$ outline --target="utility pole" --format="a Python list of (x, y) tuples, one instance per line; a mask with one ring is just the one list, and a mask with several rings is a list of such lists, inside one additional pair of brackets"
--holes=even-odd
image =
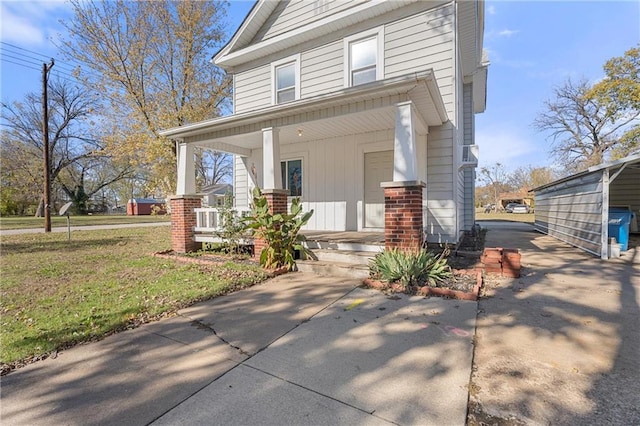
[(48, 73), (54, 65), (54, 60), (52, 57), (50, 64), (43, 63), (42, 83), (43, 85), (43, 100), (42, 104), (43, 112), (43, 137), (44, 171), (44, 220), (45, 218), (44, 227), (45, 232), (51, 232), (50, 199), (50, 192), (51, 188), (50, 177), (50, 160), (48, 120)]

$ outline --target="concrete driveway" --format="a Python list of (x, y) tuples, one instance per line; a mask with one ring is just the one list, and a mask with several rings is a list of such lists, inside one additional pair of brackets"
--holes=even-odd
[(1, 424), (5, 425), (66, 425), (218, 424), (222, 425), (285, 424), (408, 424), (461, 425), (465, 424), (477, 303), (442, 299), (386, 295), (378, 291), (358, 288), (359, 281), (294, 273), (279, 277), (261, 285), (182, 310), (178, 316), (59, 353), (56, 359), (49, 359), (19, 369), (2, 378)]
[(503, 222), (480, 222), (488, 230), (486, 247), (518, 247), (522, 253), (523, 275), (520, 279), (487, 279), (487, 297), (480, 300), (477, 328), (471, 398), (470, 424), (559, 424), (640, 425), (640, 247), (633, 247), (620, 258), (603, 261), (550, 237), (535, 232), (526, 224)]

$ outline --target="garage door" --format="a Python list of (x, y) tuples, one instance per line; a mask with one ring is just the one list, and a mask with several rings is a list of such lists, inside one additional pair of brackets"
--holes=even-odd
[(365, 153), (364, 170), (365, 185), (364, 192), (364, 227), (384, 229), (384, 192), (380, 185), (381, 182), (390, 182), (393, 178), (393, 151), (380, 151), (382, 152)]

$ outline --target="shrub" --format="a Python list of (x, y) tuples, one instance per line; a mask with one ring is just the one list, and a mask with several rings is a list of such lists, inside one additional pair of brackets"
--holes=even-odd
[(417, 252), (405, 251), (395, 249), (386, 249), (375, 256), (371, 261), (369, 266), (371, 274), (389, 283), (400, 282), (405, 288), (413, 286), (417, 286), (426, 283), (431, 286), (435, 286), (440, 282), (451, 276), (451, 268), (448, 266), (446, 257), (448, 253), (447, 249), (437, 256), (423, 248)]
[(243, 240), (246, 229), (246, 225), (233, 208), (233, 194), (227, 193), (224, 197), (222, 205), (218, 207), (219, 216), (220, 224), (221, 222), (220, 230), (216, 232), (216, 235), (222, 239), (225, 252), (233, 254), (239, 254), (241, 250), (241, 241)]
[(300, 198), (293, 198), (290, 213), (279, 213), (273, 214), (269, 212), (269, 206), (266, 198), (259, 189), (255, 188), (253, 196), (252, 213), (251, 217), (246, 218), (247, 228), (251, 230), (254, 236), (265, 241), (267, 245), (260, 253), (260, 265), (265, 268), (276, 268), (285, 267), (290, 271), (295, 269), (294, 250), (298, 251), (304, 256), (309, 255), (308, 250), (301, 244), (305, 237), (299, 234), (300, 228), (307, 223), (313, 214), (313, 210), (303, 213)]

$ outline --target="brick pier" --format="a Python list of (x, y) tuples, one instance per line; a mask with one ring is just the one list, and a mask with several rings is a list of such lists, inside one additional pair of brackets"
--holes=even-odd
[(425, 183), (418, 181), (412, 181), (410, 182), (389, 182), (380, 184), (384, 188), (385, 204), (385, 248), (398, 248), (403, 250), (416, 251), (420, 249), (424, 241), (423, 220), (423, 190)]
[(170, 197), (171, 215), (171, 236), (172, 250), (181, 253), (196, 251), (201, 248), (201, 243), (195, 241), (194, 236), (194, 228), (196, 225), (196, 214), (194, 208), (201, 208), (201, 197), (193, 195), (178, 195)]

